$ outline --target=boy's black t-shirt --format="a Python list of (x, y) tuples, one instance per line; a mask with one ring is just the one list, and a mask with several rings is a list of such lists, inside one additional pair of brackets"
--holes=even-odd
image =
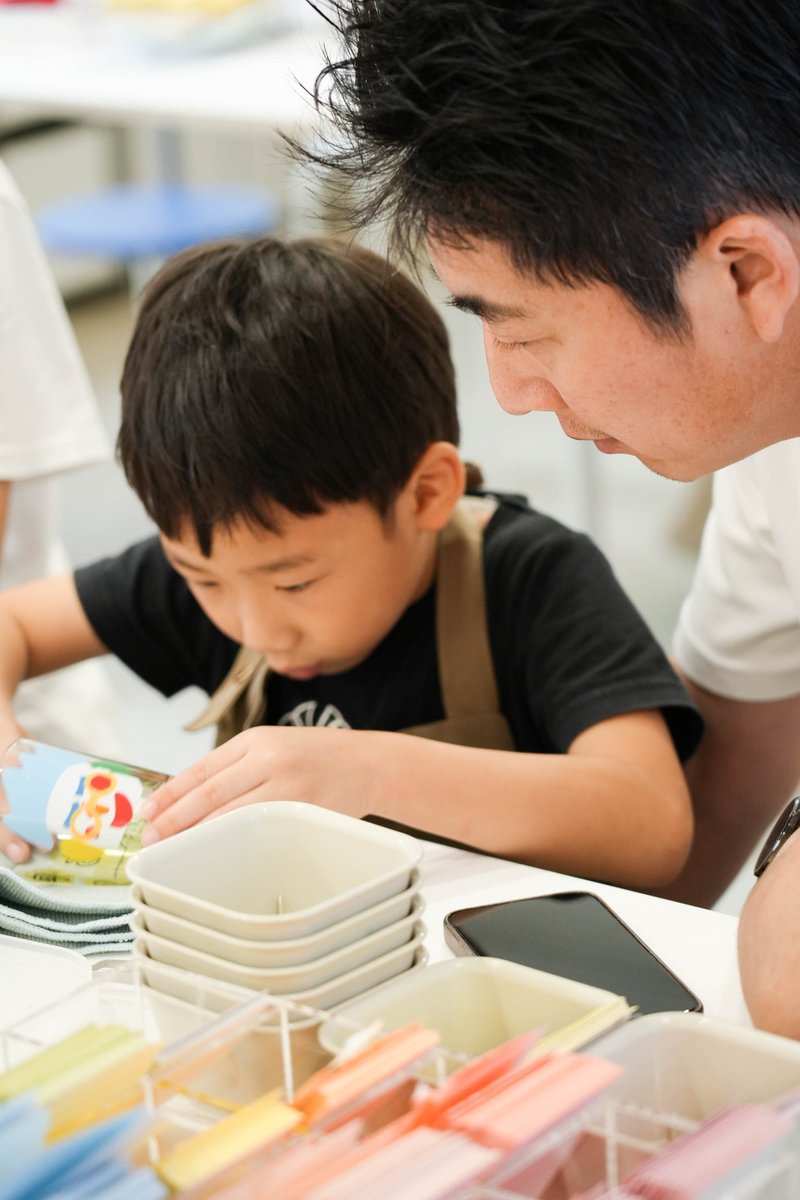
[[(489, 632), (501, 704), (519, 751), (565, 752), (578, 733), (609, 717), (641, 709), (661, 709), (681, 758), (690, 756), (702, 734), (702, 722), (650, 631), (615, 579), (607, 561), (590, 540), (512, 498), (503, 499), (484, 532), (484, 555)], [(78, 594), (91, 625), (106, 647), (146, 681), (168, 696), (194, 684), (211, 694), (223, 679), (239, 647), (212, 625), (154, 538), (75, 572)], [(385, 638), (360, 665), (344, 673), (299, 682), (271, 672), (267, 682), (266, 723), (398, 730), (443, 719), (435, 645), (434, 588), (408, 609)]]

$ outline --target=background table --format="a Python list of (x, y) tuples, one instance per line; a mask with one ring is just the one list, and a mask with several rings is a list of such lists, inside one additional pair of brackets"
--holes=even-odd
[(325, 25), (317, 18), (289, 32), (258, 40), (254, 45), (215, 54), (192, 56), (146, 54), (126, 46), (116, 34), (113, 18), (105, 19), (102, 13), (67, 4), (38, 10), (0, 6), (0, 104), (19, 105), (31, 112), (110, 122), (180, 126), (226, 131), (291, 130), (296, 133), (313, 122), (315, 114), (304, 89), (311, 87), (323, 61), (321, 48)]

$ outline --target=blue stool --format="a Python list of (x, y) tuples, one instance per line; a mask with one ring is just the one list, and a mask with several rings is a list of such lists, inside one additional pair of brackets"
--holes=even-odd
[(255, 188), (242, 186), (167, 183), (154, 185), (118, 184), (88, 195), (55, 202), (39, 211), (37, 222), (40, 236), (47, 250), (56, 254), (114, 259), (127, 265), (133, 279), (145, 263), (152, 268), (163, 259), (191, 245), (228, 236), (267, 234), (279, 224), (280, 209), (275, 196)]

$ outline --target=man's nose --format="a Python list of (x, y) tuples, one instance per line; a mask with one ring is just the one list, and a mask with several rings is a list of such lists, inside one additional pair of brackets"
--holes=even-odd
[(544, 376), (538, 373), (535, 364), (529, 361), (526, 365), (511, 365), (498, 361), (497, 355), (487, 355), (490, 381), (496, 400), (505, 411), (517, 415), (535, 411), (559, 412), (563, 410), (565, 406), (560, 393)]

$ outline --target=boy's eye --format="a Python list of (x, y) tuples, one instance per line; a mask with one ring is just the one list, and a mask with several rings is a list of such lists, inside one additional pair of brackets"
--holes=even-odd
[(305, 582), (288, 585), (278, 586), (277, 590), (285, 593), (294, 594), (302, 592), (308, 589), (315, 580), (305, 581)]
[(192, 580), (190, 582), (192, 587), (199, 590), (209, 590), (217, 588), (219, 585), (216, 581), (210, 580)]

